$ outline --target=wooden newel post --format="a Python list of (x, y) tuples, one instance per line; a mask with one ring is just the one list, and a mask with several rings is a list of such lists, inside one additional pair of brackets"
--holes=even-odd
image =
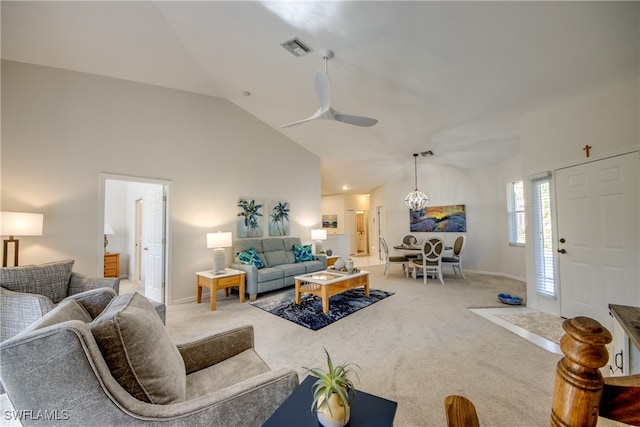
[(585, 427), (596, 426), (603, 387), (603, 378), (599, 369), (608, 362), (608, 353), (605, 345), (611, 342), (612, 338), (610, 332), (595, 320), (584, 317), (578, 317), (563, 321), (563, 328), (566, 333), (561, 340), (560, 346), (565, 357), (558, 362), (553, 400), (550, 426), (572, 427), (577, 426)]

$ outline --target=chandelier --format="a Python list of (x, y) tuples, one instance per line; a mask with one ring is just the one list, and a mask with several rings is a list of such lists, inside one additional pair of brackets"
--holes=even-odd
[(406, 205), (412, 210), (417, 211), (424, 209), (428, 205), (429, 199), (426, 194), (418, 190), (417, 185), (417, 159), (418, 153), (413, 154), (414, 158), (415, 182), (415, 190), (409, 193), (404, 200)]

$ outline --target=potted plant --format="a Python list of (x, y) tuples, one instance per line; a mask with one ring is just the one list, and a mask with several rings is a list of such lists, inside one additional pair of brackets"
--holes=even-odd
[(355, 389), (353, 383), (348, 377), (352, 371), (357, 377), (357, 372), (353, 371), (352, 366), (359, 368), (359, 366), (351, 363), (343, 363), (335, 367), (328, 352), (325, 347), (325, 351), (327, 358), (327, 371), (317, 368), (310, 369), (305, 367), (305, 369), (319, 379), (312, 385), (313, 399), (311, 407), (312, 412), (316, 411), (319, 423), (326, 427), (343, 427), (349, 422), (350, 416), (350, 406), (352, 401), (355, 396)]

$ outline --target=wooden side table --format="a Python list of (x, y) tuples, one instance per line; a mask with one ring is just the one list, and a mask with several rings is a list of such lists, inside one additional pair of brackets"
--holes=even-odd
[(104, 253), (104, 272), (103, 277), (120, 277), (119, 270), (119, 259), (120, 253)]
[(328, 268), (334, 265), (337, 260), (338, 260), (339, 256), (327, 256), (327, 268)]
[(224, 289), (225, 293), (225, 297), (229, 297), (229, 288), (238, 286), (240, 303), (244, 303), (245, 299), (245, 271), (226, 268), (225, 273), (215, 274), (211, 271), (196, 272), (196, 303), (201, 303), (202, 291), (202, 287), (209, 289), (211, 297), (210, 310), (215, 312), (217, 299), (217, 291)]

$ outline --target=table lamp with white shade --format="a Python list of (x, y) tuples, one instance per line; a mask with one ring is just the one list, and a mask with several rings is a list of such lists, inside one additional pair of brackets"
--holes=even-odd
[(206, 237), (207, 239), (207, 248), (214, 248), (213, 259), (213, 274), (220, 274), (225, 272), (225, 252), (224, 248), (232, 246), (232, 232), (218, 232), (216, 233), (207, 233)]
[(0, 235), (9, 236), (9, 239), (3, 240), (3, 267), (7, 266), (8, 247), (9, 243), (14, 243), (14, 266), (18, 266), (19, 240), (14, 238), (14, 236), (41, 236), (43, 228), (43, 214), (26, 213), (18, 212), (0, 212)]
[(323, 252), (323, 241), (327, 239), (327, 231), (323, 229), (314, 229), (312, 230), (311, 231), (311, 239), (316, 241), (316, 254), (324, 253)]

